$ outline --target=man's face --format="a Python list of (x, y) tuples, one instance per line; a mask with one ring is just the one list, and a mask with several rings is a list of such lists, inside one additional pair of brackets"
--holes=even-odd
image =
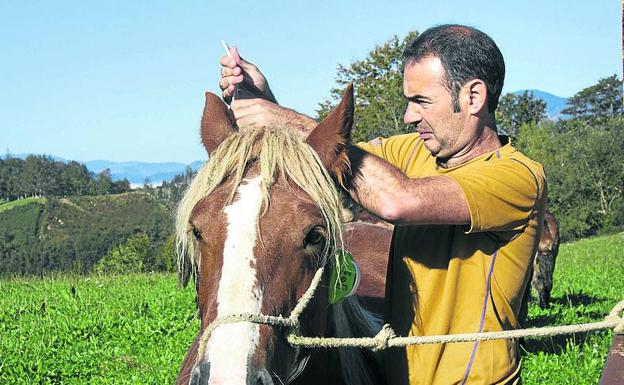
[(408, 99), (408, 105), (404, 115), (404, 124), (413, 125), (423, 141), (426, 148), (435, 156), (441, 159), (448, 159), (462, 150), (466, 133), (463, 129), (466, 121), (466, 113), (453, 113), (452, 98), (451, 94), (444, 85), (444, 71), (441, 61), (436, 57), (427, 57), (405, 66), (403, 85), (404, 96)]

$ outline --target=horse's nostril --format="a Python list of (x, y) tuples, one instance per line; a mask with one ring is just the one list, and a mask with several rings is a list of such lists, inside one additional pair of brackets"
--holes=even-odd
[(274, 383), (271, 376), (266, 369), (261, 369), (263, 370), (259, 370), (255, 384), (256, 385), (274, 385)]
[(207, 361), (203, 361), (196, 365), (193, 369), (191, 373), (191, 378), (188, 385), (207, 385), (209, 380), (210, 367), (210, 363)]

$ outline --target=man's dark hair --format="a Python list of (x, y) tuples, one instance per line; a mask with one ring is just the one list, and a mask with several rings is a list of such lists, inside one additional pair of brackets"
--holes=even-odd
[(488, 35), (474, 28), (461, 25), (440, 25), (426, 30), (409, 43), (403, 53), (403, 65), (406, 66), (430, 56), (439, 58), (445, 71), (446, 88), (451, 92), (454, 112), (460, 112), (458, 96), (461, 88), (467, 82), (474, 79), (479, 79), (485, 82), (487, 88), (488, 106), (488, 111), (493, 113), (497, 107), (504, 81), (505, 67), (503, 56), (496, 44)]

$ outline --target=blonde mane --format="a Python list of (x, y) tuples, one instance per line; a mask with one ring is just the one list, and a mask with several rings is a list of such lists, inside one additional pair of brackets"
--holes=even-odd
[(333, 181), (316, 152), (295, 133), (286, 129), (265, 129), (243, 130), (230, 134), (211, 155), (209, 161), (201, 167), (189, 186), (178, 206), (176, 217), (176, 244), (178, 255), (178, 269), (191, 265), (192, 272), (198, 272), (200, 261), (189, 221), (193, 209), (198, 202), (209, 194), (229, 177), (233, 178), (234, 183), (227, 202), (232, 200), (249, 164), (256, 161), (259, 167), (265, 213), (269, 205), (269, 191), (277, 176), (286, 177), (306, 192), (320, 210), (325, 222), (328, 233), (328, 238), (322, 256), (322, 263), (326, 262), (328, 256), (338, 247), (342, 248), (342, 232), (343, 228), (340, 197)]

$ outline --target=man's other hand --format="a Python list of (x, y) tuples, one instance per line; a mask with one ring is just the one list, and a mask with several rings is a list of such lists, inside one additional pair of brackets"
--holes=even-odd
[(221, 72), (221, 77), (219, 83), (222, 93), (223, 98), (226, 102), (230, 103), (235, 90), (235, 86), (244, 82), (252, 85), (262, 92), (265, 98), (270, 101), (277, 102), (268, 84), (267, 80), (257, 67), (253, 64), (241, 58), (236, 47), (230, 47), (230, 52), (232, 57), (225, 55), (220, 58)]
[(283, 127), (295, 130), (305, 138), (316, 126), (318, 122), (307, 116), (290, 109), (282, 107), (276, 104), (263, 99), (241, 99), (232, 101), (231, 107), (235, 117), (238, 128), (254, 128)]

